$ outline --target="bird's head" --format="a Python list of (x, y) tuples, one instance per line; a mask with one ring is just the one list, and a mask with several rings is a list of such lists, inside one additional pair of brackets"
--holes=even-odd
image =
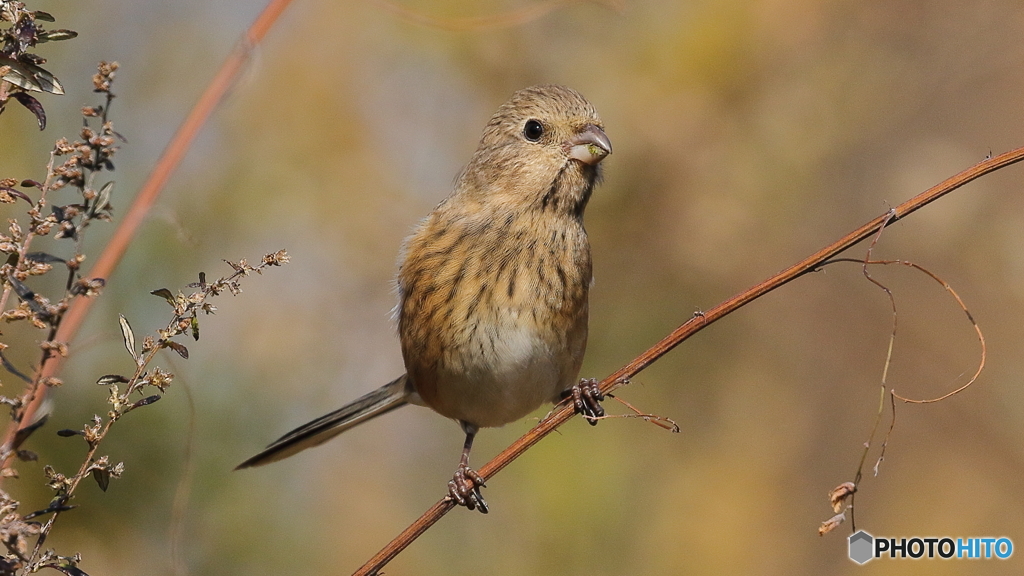
[(505, 203), (536, 205), (544, 209), (564, 210), (581, 214), (592, 189), (600, 176), (600, 162), (613, 151), (602, 122), (593, 106), (578, 92), (562, 86), (544, 85), (519, 90), (498, 109), (485, 128), (478, 150), (460, 179), (460, 185)]

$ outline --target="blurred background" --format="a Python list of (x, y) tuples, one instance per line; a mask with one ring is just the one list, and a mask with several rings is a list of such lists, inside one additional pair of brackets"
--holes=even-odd
[[(103, 449), (127, 471), (106, 493), (88, 484), (46, 543), (64, 554), (80, 551), (88, 574), (349, 574), (442, 496), (462, 447), (459, 427), (423, 408), (405, 407), (280, 464), (237, 473), (230, 470), (276, 437), (401, 374), (402, 362), (392, 319), (397, 250), (405, 234), (446, 194), (490, 115), (514, 90), (535, 83), (563, 83), (581, 91), (599, 110), (615, 148), (586, 216), (595, 262), (590, 344), (582, 374), (600, 378), (624, 364), (691, 316), (762, 280), (906, 199), (989, 156), (1024, 144), (1024, 11), (1019, 2), (738, 0), (572, 2), (519, 25), (449, 30), (415, 23), (410, 13), (461, 25), (466, 17), (511, 15), (543, 3), (524, 0), (414, 0), (337, 2), (298, 0), (288, 9), (171, 181), (75, 343), (50, 424), (26, 446), (63, 470), (77, 467), (85, 447), (52, 434), (105, 411), (106, 390), (92, 384), (100, 375), (129, 370), (116, 316), (123, 312), (139, 335), (165, 325), (170, 309), (147, 292), (230, 273), (222, 262), (287, 249), (294, 262), (246, 281), (241, 296), (221, 296), (187, 362), (171, 354), (159, 363), (178, 375), (164, 401), (124, 418)], [(1009, 561), (874, 561), (861, 568), (847, 559), (848, 523), (820, 538), (818, 524), (833, 515), (826, 493), (853, 476), (875, 417), (892, 316), (888, 298), (850, 263), (805, 277), (711, 326), (644, 372), (619, 394), (638, 408), (678, 421), (679, 435), (633, 419), (612, 419), (592, 429), (576, 418), (493, 479), (486, 490), (490, 515), (455, 510), (384, 569), (389, 574), (963, 574), (1020, 574), (1020, 550)], [(857, 527), (884, 536), (1008, 536), (1024, 547), (1021, 481), (1024, 464), (1024, 171), (1014, 166), (974, 183), (886, 230), (874, 255), (911, 260), (938, 274), (959, 292), (988, 339), (988, 365), (973, 388), (938, 405), (897, 405), (897, 421), (878, 477), (865, 476), (857, 500)], [(98, 59), (120, 61), (112, 118), (127, 141), (116, 159), (114, 207), (120, 216), (179, 123), (264, 2), (36, 1), (29, 6), (50, 12), (80, 38), (38, 47), (68, 94), (40, 97), (50, 117), (45, 133), (14, 103), (0, 118), (0, 177), (41, 178), (54, 139), (78, 134), (80, 106), (94, 103), (90, 79)], [(935, 397), (964, 383), (979, 362), (979, 344), (963, 313), (937, 283), (904, 267), (872, 270), (895, 293), (900, 321), (888, 383), (907, 397)], [(545, 407), (530, 418), (479, 435), (473, 461), (480, 466), (544, 415)], [(48, 502), (40, 464), (21, 463), (21, 479), (3, 484), (31, 510)], [(9, 332), (5, 341), (23, 344), (13, 359), (29, 366), (43, 332)], [(90, 227), (86, 253), (96, 256), (114, 226)], [(24, 216), (18, 204), (3, 206), (5, 217)], [(879, 435), (866, 468), (878, 458)]]

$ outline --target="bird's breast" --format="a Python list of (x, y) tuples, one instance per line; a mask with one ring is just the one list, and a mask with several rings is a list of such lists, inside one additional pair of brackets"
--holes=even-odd
[(591, 275), (590, 247), (581, 224), (573, 219), (495, 217), (484, 223), (427, 221), (409, 242), (399, 279), (402, 299), (398, 326), (407, 370), (425, 403), (444, 415), (480, 426), (498, 426), (521, 418), (572, 384), (577, 377), (586, 343), (589, 287)]

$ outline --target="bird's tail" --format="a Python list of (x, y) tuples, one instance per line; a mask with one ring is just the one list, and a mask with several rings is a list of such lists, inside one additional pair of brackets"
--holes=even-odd
[(238, 465), (235, 470), (258, 466), (283, 459), (303, 450), (323, 443), (348, 429), (374, 417), (385, 413), (406, 404), (411, 391), (407, 377), (404, 373), (401, 377), (357, 399), (341, 408), (303, 425), (288, 433), (269, 445), (266, 449)]

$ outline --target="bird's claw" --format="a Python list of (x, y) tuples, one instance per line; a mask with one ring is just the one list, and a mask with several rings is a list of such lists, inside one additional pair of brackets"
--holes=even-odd
[(474, 470), (463, 464), (456, 471), (453, 478), (448, 483), (448, 498), (454, 501), (459, 505), (464, 506), (471, 510), (479, 509), (481, 513), (488, 513), (488, 507), (479, 489), (486, 486), (483, 478)]
[(601, 391), (598, 385), (598, 380), (592, 379), (581, 379), (579, 383), (570, 388), (565, 394), (571, 396), (575, 412), (582, 415), (590, 425), (596, 425), (599, 418), (604, 416), (605, 412), (600, 402), (604, 400), (605, 396)]

